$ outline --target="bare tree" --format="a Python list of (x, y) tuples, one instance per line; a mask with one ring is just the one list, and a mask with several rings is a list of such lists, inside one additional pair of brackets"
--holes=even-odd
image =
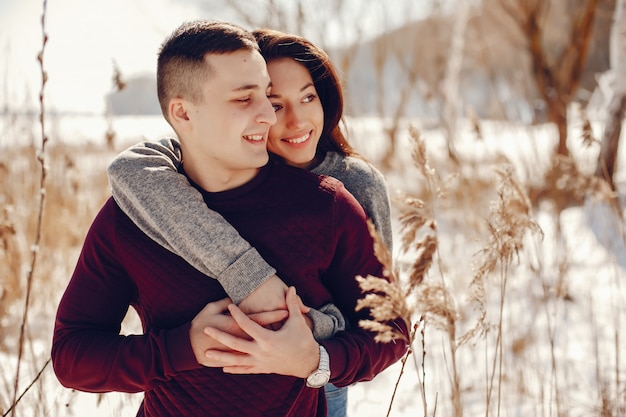
[[(419, 46), (414, 46), (413, 50), (407, 50), (405, 43), (392, 41), (388, 42), (375, 42), (374, 51), (374, 65), (376, 73), (376, 82), (377, 88), (376, 101), (377, 113), (385, 120), (384, 131), (388, 141), (388, 147), (381, 161), (383, 170), (392, 168), (396, 150), (397, 141), (401, 120), (405, 114), (407, 105), (414, 92), (419, 76), (418, 70), (420, 57)], [(386, 65), (395, 60), (402, 75), (394, 80), (398, 83), (398, 89), (392, 92), (400, 95), (387, 112), (388, 97), (385, 82), (388, 78), (385, 71)], [(415, 39), (414, 43), (419, 45), (419, 39)]]
[[(580, 84), (591, 38), (594, 19), (599, 0), (576, 0), (578, 12), (571, 12), (572, 8), (565, 2), (538, 0), (502, 0), (501, 5), (516, 24), (525, 38), (527, 50), (531, 59), (532, 73), (538, 92), (546, 105), (548, 120), (556, 125), (559, 139), (556, 151), (558, 155), (565, 155), (569, 153), (567, 146), (567, 128), (568, 124), (567, 107), (573, 100)], [(556, 5), (565, 6), (571, 13), (557, 13), (561, 19), (565, 16), (572, 16), (569, 25), (569, 32), (559, 55), (554, 59), (550, 60), (544, 41), (549, 23), (550, 8)], [(553, 13), (553, 22), (555, 18)]]
[(611, 186), (615, 191), (615, 185), (613, 179), (616, 167), (616, 163), (622, 124), (626, 111), (626, 77), (622, 74), (626, 74), (626, 0), (618, 0), (615, 7), (614, 18), (610, 41), (610, 62), (613, 79), (613, 95), (609, 104), (608, 115), (602, 139), (596, 174), (608, 181)]
[(447, 136), (448, 152), (453, 160), (458, 160), (454, 146), (455, 137), (457, 133), (457, 123), (461, 107), (461, 103), (459, 99), (459, 89), (463, 60), (466, 35), (466, 28), (468, 23), (470, 8), (469, 2), (465, 1), (459, 3), (453, 25), (450, 46), (443, 85), (444, 109), (444, 116), (443, 120)]
[[(376, 112), (384, 121), (383, 129), (388, 145), (385, 153), (381, 160), (382, 169), (387, 169), (393, 167), (399, 133), (403, 127), (402, 120), (407, 116), (412, 100), (424, 98), (440, 104), (443, 93), (440, 89), (444, 84), (444, 76), (448, 53), (446, 47), (450, 42), (450, 37), (445, 28), (450, 16), (441, 11), (441, 0), (433, 0), (427, 5), (422, 2), (421, 7), (429, 7), (429, 19), (421, 21), (419, 25), (412, 25), (408, 19), (401, 28), (387, 31), (385, 35), (374, 40), (372, 46), (373, 54), (372, 58), (376, 80)], [(405, 8), (403, 14), (408, 17), (414, 15), (415, 2), (403, 2)], [(444, 116), (440, 114), (442, 124)]]
[[(199, 3), (202, 10), (209, 12), (218, 8), (224, 11), (224, 15), (232, 14), (232, 20), (250, 29), (255, 29), (261, 27), (267, 27), (300, 35), (309, 39), (324, 49), (329, 49), (332, 42), (337, 43), (337, 39), (341, 41), (358, 42), (367, 28), (364, 17), (372, 7), (364, 7), (354, 8), (352, 3), (339, 0), (292, 0), (288, 1), (280, 0), (251, 1), (247, 0), (212, 0)], [(377, 3), (373, 0), (368, 2), (370, 6)]]

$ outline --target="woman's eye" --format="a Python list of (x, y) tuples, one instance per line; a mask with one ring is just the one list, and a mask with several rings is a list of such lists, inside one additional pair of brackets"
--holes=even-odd
[(309, 103), (315, 100), (316, 96), (313, 94), (311, 94), (307, 96), (303, 99), (304, 104), (305, 103)]
[(275, 112), (280, 111), (278, 110), (282, 109), (282, 106), (278, 104), (272, 104), (272, 108), (273, 107)]

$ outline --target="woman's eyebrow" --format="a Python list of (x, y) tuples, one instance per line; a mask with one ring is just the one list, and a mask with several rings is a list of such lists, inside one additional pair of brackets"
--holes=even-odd
[[(314, 83), (310, 82), (306, 84), (299, 90), (299, 92), (303, 92), (304, 91), (310, 87), (314, 87)], [(279, 98), (282, 97), (278, 94), (271, 94), (267, 97), (272, 98)]]

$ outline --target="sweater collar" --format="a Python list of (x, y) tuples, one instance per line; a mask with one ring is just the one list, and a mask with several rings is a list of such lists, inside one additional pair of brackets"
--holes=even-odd
[(228, 190), (217, 192), (209, 192), (200, 187), (199, 185), (194, 182), (182, 171), (186, 176), (191, 185), (197, 189), (202, 195), (205, 201), (222, 201), (237, 198), (250, 192), (255, 189), (266, 180), (273, 170), (275, 163), (271, 162), (262, 167), (254, 178), (248, 182), (238, 187)]

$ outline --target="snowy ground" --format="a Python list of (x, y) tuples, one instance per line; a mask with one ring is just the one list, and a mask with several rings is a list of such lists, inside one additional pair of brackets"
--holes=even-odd
[[(544, 232), (543, 238), (531, 236), (516, 268), (511, 268), (504, 313), (503, 389), (500, 393), (502, 416), (557, 415), (556, 404), (561, 404), (570, 416), (598, 415), (600, 384), (606, 384), (623, 406), (625, 401), (626, 357), (626, 287), (625, 280), (626, 254), (617, 223), (604, 205), (591, 203), (566, 209), (558, 220), (549, 207), (542, 207), (534, 216)], [(456, 141), (457, 152), (478, 161), (497, 152), (505, 153), (514, 162), (519, 176), (525, 178), (545, 163), (552, 145), (550, 126), (528, 127), (485, 122), (480, 141), (469, 130)], [(141, 397), (113, 394), (99, 396), (74, 392), (59, 386), (49, 366), (43, 373), (40, 394), (28, 394), (24, 401), (32, 405), (33, 415), (68, 415), (101, 417), (117, 415), (133, 416)], [(453, 292), (459, 315), (459, 335), (471, 326), (476, 314), (467, 297), (474, 253), (482, 244), (458, 229), (460, 208), (453, 217), (443, 213), (438, 217), (440, 250), (446, 260), (443, 276)], [(494, 349), (493, 334), (460, 347), (457, 352), (457, 367), (460, 377), (464, 415), (485, 415), (486, 380)], [(426, 336), (425, 384), (429, 415), (452, 416), (450, 397), (450, 354), (445, 333), (430, 328)], [(349, 410), (352, 417), (386, 416), (401, 365), (396, 364), (370, 382), (357, 384), (349, 390)], [(399, 385), (391, 415), (397, 417), (424, 415), (418, 377), (421, 373), (421, 345), (414, 345), (419, 356), (410, 357)], [(109, 125), (106, 121), (76, 119), (51, 121), (51, 137), (74, 138), (75, 143), (89, 141), (100, 144)], [(143, 138), (156, 138), (169, 131), (159, 118), (135, 119), (114, 119), (112, 127), (117, 133), (120, 147)], [(410, 161), (409, 138), (405, 134), (399, 145), (394, 169), (387, 176), (393, 195), (402, 190), (415, 190), (420, 178)], [(351, 120), (354, 130), (349, 138), (363, 154), (374, 161), (384, 152), (385, 144), (378, 130), (379, 119)], [(436, 170), (438, 161), (444, 161), (444, 143), (440, 132), (423, 128), (422, 132)], [(15, 359), (13, 355), (0, 351), (0, 372), (6, 393), (11, 391)], [(584, 170), (594, 160), (593, 151), (585, 150), (573, 140), (570, 146)], [(21, 388), (32, 380), (42, 362), (23, 369)], [(50, 334), (53, 311), (35, 318), (44, 327), (43, 334)], [(0, 125), (0, 132), (9, 133), (19, 128), (17, 123)], [(44, 339), (35, 349), (44, 357), (50, 343)], [(553, 291), (565, 287), (568, 297), (558, 298)], [(572, 124), (572, 138), (577, 137), (578, 125)], [(562, 238), (557, 238), (557, 219), (562, 229)], [(398, 243), (400, 231), (396, 221), (394, 231)], [(10, 145), (7, 134), (0, 147)], [(10, 403), (9, 398), (2, 398), (2, 404)]]

